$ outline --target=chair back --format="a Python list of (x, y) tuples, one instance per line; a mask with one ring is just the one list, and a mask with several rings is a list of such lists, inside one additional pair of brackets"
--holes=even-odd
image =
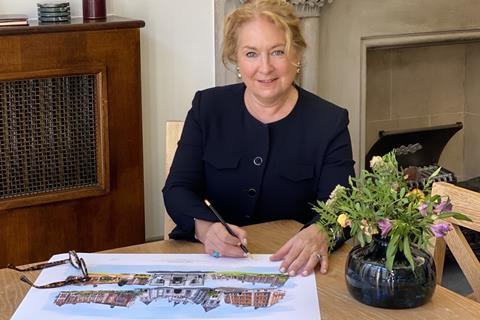
[[(165, 169), (165, 177), (167, 177), (169, 173), (177, 147), (177, 144), (181, 136), (183, 128), (184, 122), (182, 121), (166, 121), (166, 130)], [(164, 219), (164, 239), (169, 239), (169, 234), (174, 228), (176, 226), (174, 222), (165, 210)]]
[(452, 219), (447, 220), (453, 225), (453, 230), (447, 233), (444, 239), (437, 239), (435, 246), (434, 255), (437, 271), (437, 282), (440, 283), (442, 278), (444, 264), (446, 245), (449, 248), (468, 281), (473, 290), (473, 299), (480, 302), (480, 263), (461, 230), (460, 226), (480, 232), (480, 193), (469, 190), (444, 182), (434, 182), (431, 193), (449, 197), (453, 207), (452, 211), (455, 211), (466, 215), (473, 221), (459, 221)]

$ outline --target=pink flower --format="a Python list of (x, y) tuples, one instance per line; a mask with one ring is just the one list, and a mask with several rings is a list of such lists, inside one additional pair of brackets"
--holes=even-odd
[(446, 200), (442, 200), (439, 204), (435, 205), (433, 211), (438, 214), (447, 211), (452, 211), (452, 204), (451, 204), (449, 199), (447, 198)]
[(381, 231), (381, 237), (386, 237), (392, 228), (392, 224), (390, 220), (385, 218), (386, 219), (380, 219), (378, 222), (378, 226)]
[(428, 210), (427, 212), (428, 206), (429, 205), (424, 202), (422, 202), (418, 207), (418, 209), (422, 216), (425, 217), (428, 215)]
[(443, 238), (452, 228), (450, 224), (446, 223), (437, 223), (439, 224), (430, 225), (430, 228), (433, 233), (435, 237), (439, 238)]

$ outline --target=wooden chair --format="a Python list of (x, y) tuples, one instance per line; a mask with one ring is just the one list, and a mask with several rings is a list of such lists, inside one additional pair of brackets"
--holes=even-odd
[[(165, 177), (167, 177), (171, 167), (177, 146), (179, 140), (183, 129), (184, 121), (166, 121), (166, 138), (165, 161)], [(175, 224), (166, 211), (165, 210), (164, 219), (164, 239), (169, 239), (169, 233), (173, 230), (176, 225)]]
[(452, 223), (453, 228), (444, 239), (437, 239), (435, 244), (434, 255), (437, 271), (437, 282), (441, 283), (443, 273), (446, 245), (448, 247), (455, 258), (473, 290), (473, 294), (469, 297), (480, 303), (480, 263), (476, 257), (472, 249), (465, 238), (459, 227), (460, 226), (480, 232), (480, 193), (469, 190), (443, 182), (437, 182), (433, 184), (432, 193), (450, 197), (454, 211), (459, 212), (468, 216), (474, 222), (460, 221), (451, 219), (447, 221)]

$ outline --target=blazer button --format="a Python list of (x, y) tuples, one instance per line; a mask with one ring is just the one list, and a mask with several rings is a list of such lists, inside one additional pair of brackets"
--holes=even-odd
[(257, 158), (256, 156), (253, 160), (254, 165), (258, 166), (262, 165), (263, 161), (262, 157), (257, 156)]
[(256, 190), (254, 188), (250, 188), (248, 191), (248, 194), (250, 197), (254, 197), (256, 194)]

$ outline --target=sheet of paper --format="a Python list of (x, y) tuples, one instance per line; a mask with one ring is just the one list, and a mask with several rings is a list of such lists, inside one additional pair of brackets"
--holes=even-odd
[[(181, 320), (198, 319), (295, 319), (321, 320), (314, 275), (291, 277), (278, 273), (280, 262), (270, 262), (267, 255), (255, 255), (251, 258), (242, 259), (224, 258), (215, 258), (202, 254), (95, 254), (79, 253), (85, 261), (92, 280), (84, 284), (51, 289), (39, 289), (31, 288), (11, 319), (175, 319)], [(80, 271), (67, 264), (43, 270), (36, 282), (37, 285), (63, 280), (69, 276), (80, 276)], [(66, 254), (52, 257), (51, 261), (67, 258)]]

